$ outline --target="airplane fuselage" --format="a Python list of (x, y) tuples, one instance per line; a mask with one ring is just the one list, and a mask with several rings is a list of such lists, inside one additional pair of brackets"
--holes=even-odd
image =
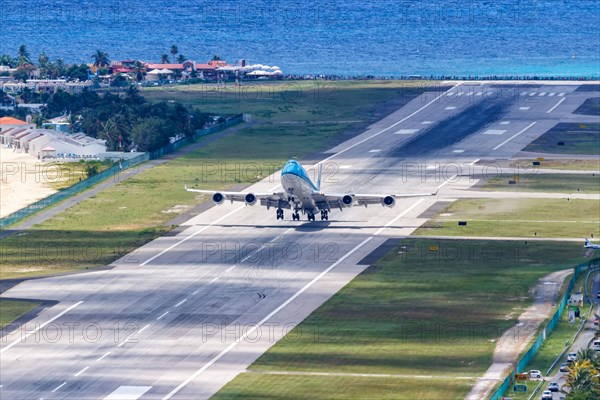
[(318, 189), (310, 179), (302, 166), (295, 162), (288, 162), (281, 172), (281, 183), (282, 187), (286, 193), (289, 201), (292, 207), (304, 211), (302, 212), (314, 213), (318, 211), (318, 208), (313, 198), (313, 194), (318, 192)]

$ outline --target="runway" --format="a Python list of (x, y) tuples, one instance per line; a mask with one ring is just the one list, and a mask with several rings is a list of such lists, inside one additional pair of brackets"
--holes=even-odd
[[(598, 96), (598, 92), (578, 90), (578, 84), (508, 85), (473, 82), (456, 84), (449, 91), (424, 93), (401, 109), (369, 127), (364, 133), (326, 152), (322, 190), (334, 193), (407, 193), (439, 191), (438, 196), (399, 200), (394, 208), (375, 207), (332, 210), (329, 221), (293, 222), (288, 211), (283, 222), (275, 219), (275, 211), (235, 204), (213, 207), (183, 224), (188, 228), (174, 236), (160, 237), (114, 263), (114, 269), (24, 282), (3, 293), (2, 297), (54, 299), (60, 303), (41, 312), (35, 319), (2, 338), (0, 397), (8, 399), (191, 399), (209, 398), (366, 267), (358, 263), (390, 237), (407, 236), (427, 219), (417, 218), (439, 199), (455, 198), (452, 190), (470, 187), (477, 181), (469, 178), (478, 160), (508, 158), (559, 122), (573, 120), (572, 112), (588, 98)], [(252, 186), (249, 191), (262, 192), (276, 190), (279, 182), (277, 173)], [(580, 116), (588, 122), (593, 116)]]

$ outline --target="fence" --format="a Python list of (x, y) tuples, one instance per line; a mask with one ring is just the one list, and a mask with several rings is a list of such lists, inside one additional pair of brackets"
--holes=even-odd
[[(587, 268), (591, 267), (592, 261), (576, 266), (568, 285), (567, 290), (557, 310), (546, 326), (529, 349), (518, 362), (515, 369), (518, 372), (523, 371), (525, 368), (538, 352), (539, 348), (556, 326), (567, 304), (568, 299), (575, 283), (580, 274)], [(513, 370), (511, 372), (496, 391), (491, 395), (490, 400), (500, 400), (506, 392), (513, 380)]]
[(243, 121), (243, 115), (238, 115), (212, 127), (198, 130), (192, 138), (186, 137), (152, 152), (143, 154), (134, 158), (127, 160), (122, 160), (112, 167), (97, 174), (49, 196), (12, 213), (0, 220), (0, 228), (6, 227), (22, 220), (32, 215), (45, 208), (53, 205), (67, 198), (85, 190), (108, 178), (113, 177), (118, 180), (119, 174), (125, 169), (133, 167), (143, 162), (153, 159), (159, 158), (164, 155), (173, 152), (197, 138), (206, 135), (213, 133), (239, 123)]

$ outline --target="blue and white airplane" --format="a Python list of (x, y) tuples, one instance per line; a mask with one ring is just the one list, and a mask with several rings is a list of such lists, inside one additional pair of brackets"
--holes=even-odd
[(276, 208), (276, 219), (284, 219), (284, 209), (292, 209), (292, 220), (300, 220), (300, 212), (306, 215), (309, 221), (315, 221), (315, 214), (320, 212), (322, 220), (328, 220), (331, 209), (338, 208), (342, 211), (347, 206), (378, 204), (388, 207), (394, 207), (396, 198), (416, 197), (436, 195), (438, 193), (412, 194), (392, 194), (388, 195), (370, 194), (329, 194), (321, 192), (320, 188), (321, 184), (322, 164), (319, 164), (317, 180), (316, 184), (310, 179), (305, 169), (295, 160), (289, 160), (281, 171), (281, 184), (283, 191), (268, 193), (234, 192), (223, 192), (185, 188), (188, 191), (212, 195), (212, 200), (217, 204), (221, 204), (226, 200), (244, 202), (248, 205), (253, 205), (259, 202), (263, 206)]

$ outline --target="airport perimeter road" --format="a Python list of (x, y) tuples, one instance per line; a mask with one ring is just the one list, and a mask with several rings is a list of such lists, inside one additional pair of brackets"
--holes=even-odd
[[(395, 208), (371, 207), (332, 211), (329, 221), (292, 222), (288, 210), (285, 221), (276, 221), (274, 210), (230, 204), (214, 207), (188, 221), (184, 232), (159, 238), (114, 263), (115, 269), (24, 282), (2, 294), (6, 297), (58, 299), (59, 303), (2, 339), (0, 397), (10, 399), (101, 399), (105, 398), (202, 399), (212, 395), (366, 267), (360, 261), (391, 236), (406, 236), (426, 220), (417, 217), (443, 196), (447, 186), (468, 188), (475, 182), (461, 175), (479, 159), (509, 157), (576, 109), (586, 98), (598, 96), (598, 92), (578, 91), (576, 85), (545, 85), (543, 97), (538, 86), (493, 87), (484, 83), (461, 84), (446, 92), (427, 92), (398, 111), (369, 127), (364, 133), (330, 150), (324, 157), (327, 163), (322, 189), (329, 192), (390, 193), (441, 192), (436, 196), (398, 200)], [(278, 190), (278, 176), (272, 176), (249, 188), (252, 192)], [(301, 333), (318, 337), (318, 332)]]

